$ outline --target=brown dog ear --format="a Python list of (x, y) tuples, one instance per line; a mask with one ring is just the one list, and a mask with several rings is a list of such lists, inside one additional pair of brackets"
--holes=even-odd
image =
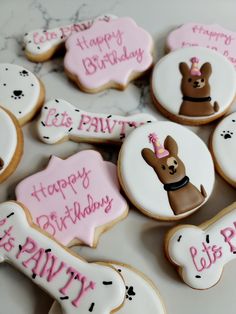
[(208, 78), (208, 76), (209, 78), (212, 72), (212, 68), (210, 63), (208, 62), (206, 63), (204, 63), (201, 67), (200, 71), (202, 75), (203, 76)]
[(188, 66), (185, 62), (181, 62), (179, 65), (179, 69), (183, 77), (188, 76), (189, 76), (190, 72), (190, 70)]
[(148, 148), (144, 148), (141, 153), (142, 155), (142, 156), (146, 162), (148, 164), (152, 167), (154, 167), (157, 161), (156, 155), (155, 154), (152, 150)]
[(165, 140), (164, 143), (164, 147), (169, 151), (170, 155), (177, 156), (178, 154), (178, 146), (176, 142), (172, 137), (168, 135)]

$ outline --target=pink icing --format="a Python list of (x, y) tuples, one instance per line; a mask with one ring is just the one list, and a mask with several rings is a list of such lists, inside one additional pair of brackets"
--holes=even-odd
[[(101, 155), (94, 151), (84, 151), (76, 154), (65, 160), (62, 160), (56, 157), (52, 157), (47, 168), (40, 172), (23, 180), (16, 188), (16, 192), (17, 200), (26, 205), (30, 211), (34, 221), (43, 229), (55, 237), (62, 244), (67, 245), (76, 238), (88, 245), (93, 246), (95, 228), (108, 224), (124, 215), (127, 210), (127, 203), (121, 195), (119, 191), (119, 186), (116, 171), (116, 166), (112, 163), (103, 161)], [(27, 250), (31, 249), (27, 246)]]
[(167, 44), (168, 48), (172, 51), (180, 48), (194, 46), (198, 46), (210, 48), (220, 53), (229, 59), (234, 65), (236, 68), (236, 43), (235, 39), (236, 37), (236, 33), (228, 30), (224, 28), (219, 25), (208, 25), (196, 23), (187, 23), (170, 33), (167, 39)]
[(124, 85), (128, 83), (130, 75), (134, 72), (142, 72), (148, 69), (152, 63), (152, 57), (151, 53), (152, 47), (152, 39), (150, 35), (136, 24), (131, 18), (118, 18), (107, 23), (103, 21), (96, 21), (92, 27), (82, 33), (77, 33), (69, 37), (66, 43), (67, 52), (64, 61), (65, 67), (69, 72), (78, 77), (81, 83), (88, 89), (93, 89), (101, 87), (111, 81)]

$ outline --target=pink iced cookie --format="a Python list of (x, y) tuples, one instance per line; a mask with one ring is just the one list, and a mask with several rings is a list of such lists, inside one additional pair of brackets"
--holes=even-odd
[(84, 91), (94, 93), (111, 87), (120, 89), (124, 89), (129, 82), (139, 76), (151, 67), (153, 60), (152, 54), (153, 44), (152, 38), (146, 31), (141, 28), (130, 18), (118, 18), (107, 23), (103, 21), (96, 21), (91, 28), (81, 33), (77, 33), (69, 37), (66, 43), (66, 47), (67, 51), (64, 62), (66, 72), (71, 79), (76, 82), (79, 87)]
[(46, 169), (27, 178), (16, 186), (16, 194), (17, 200), (23, 203), (30, 211), (34, 221), (39, 227), (53, 236), (64, 245), (72, 245), (78, 243), (82, 243), (92, 247), (96, 246), (99, 235), (104, 231), (120, 220), (126, 217), (128, 210), (128, 205), (120, 193), (116, 171), (116, 167), (113, 163), (104, 161), (99, 153), (91, 150), (87, 150), (78, 153), (65, 160), (52, 156)]
[(171, 51), (181, 48), (193, 46), (199, 46), (209, 48), (213, 50), (217, 51), (229, 59), (233, 64), (236, 68), (236, 42), (235, 40), (236, 36), (236, 32), (233, 32), (226, 29), (217, 24), (209, 25), (197, 23), (187, 23), (176, 29), (170, 33), (167, 39), (167, 49)]

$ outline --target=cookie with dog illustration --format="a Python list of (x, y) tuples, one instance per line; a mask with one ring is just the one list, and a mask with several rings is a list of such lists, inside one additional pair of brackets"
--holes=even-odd
[(154, 103), (160, 112), (170, 119), (176, 122), (189, 125), (199, 125), (206, 124), (223, 116), (227, 111), (234, 100), (236, 91), (236, 74), (233, 64), (220, 54), (210, 49), (199, 47), (191, 47), (177, 50), (170, 53), (164, 57), (155, 65), (152, 78), (152, 96)]
[(142, 126), (132, 132), (123, 143), (119, 156), (118, 165), (118, 172), (121, 184), (127, 196), (134, 205), (145, 214), (156, 219), (165, 220), (178, 220), (190, 215), (206, 203), (213, 189), (215, 177), (213, 162), (209, 151), (205, 144), (196, 134), (184, 127), (172, 122), (159, 121)]
[(42, 105), (44, 101), (45, 95), (45, 91), (43, 83), (32, 73), (28, 70), (23, 67), (18, 65), (5, 63), (0, 63), (0, 105), (5, 108), (13, 114), (17, 119), (21, 125), (23, 125), (30, 120), (31, 120), (36, 113)]
[[(152, 314), (166, 314), (166, 310), (161, 297), (157, 289), (152, 281), (145, 275), (138, 270), (128, 265), (122, 263), (112, 262), (111, 264), (122, 276), (125, 282), (126, 288), (126, 299), (124, 304), (122, 308), (115, 313), (120, 314), (135, 314), (139, 313)], [(63, 314), (59, 304), (55, 302), (49, 312), (49, 314)]]
[(216, 127), (212, 134), (210, 141), (210, 149), (212, 153), (216, 168), (219, 174), (229, 183), (236, 188), (236, 170), (234, 166), (231, 166), (235, 164), (236, 156), (236, 111), (223, 119)]
[(4, 181), (14, 172), (20, 161), (23, 153), (23, 134), (19, 124), (15, 117), (8, 111), (0, 106), (0, 183)]
[(90, 93), (94, 93), (99, 92), (108, 88), (125, 89), (129, 82), (135, 79), (151, 68), (153, 61), (153, 41), (151, 35), (135, 23), (130, 17), (113, 19), (108, 23), (104, 21), (95, 21), (92, 27), (82, 32), (76, 33), (70, 36), (66, 42), (66, 53), (64, 61), (65, 71), (69, 78), (76, 83), (81, 90)]

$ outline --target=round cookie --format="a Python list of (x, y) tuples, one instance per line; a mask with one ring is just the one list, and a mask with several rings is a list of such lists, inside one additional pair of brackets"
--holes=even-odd
[[(112, 263), (111, 265), (121, 274), (125, 282), (126, 288), (126, 300), (122, 308), (115, 313), (120, 314), (135, 314), (139, 313), (152, 314), (165, 314), (166, 312), (165, 308), (158, 291), (152, 282), (142, 273), (132, 267), (131, 266), (119, 263)], [(59, 304), (55, 302), (48, 314), (62, 314)]]
[(162, 121), (144, 125), (133, 131), (125, 141), (121, 148), (118, 161), (118, 172), (121, 184), (126, 194), (132, 203), (145, 214), (151, 217), (162, 220), (177, 220), (185, 217), (191, 214), (204, 204), (211, 194), (215, 181), (214, 167), (211, 155), (203, 141), (195, 134), (186, 128), (175, 123)]
[(23, 151), (23, 135), (20, 127), (16, 119), (11, 113), (4, 109), (0, 107), (0, 183), (7, 179), (14, 171), (20, 161)]
[(220, 175), (229, 183), (236, 188), (236, 170), (234, 166), (236, 158), (236, 111), (223, 119), (217, 126), (213, 132), (211, 137), (210, 144), (210, 148), (213, 155), (213, 158), (215, 162), (216, 168)]
[(234, 67), (224, 56), (210, 49), (199, 47), (191, 47), (177, 50), (168, 54), (155, 65), (152, 78), (152, 92), (153, 100), (156, 106), (165, 116), (174, 121), (189, 125), (199, 125), (206, 124), (224, 115), (234, 100), (236, 91), (236, 75)]
[(0, 105), (8, 110), (13, 113), (21, 125), (23, 125), (33, 117), (37, 111), (42, 105), (44, 101), (45, 95), (45, 91), (44, 87), (42, 83), (35, 75), (25, 68), (18, 65), (5, 63), (0, 63)]
[(81, 90), (90, 93), (95, 93), (110, 88), (125, 89), (128, 83), (140, 76), (152, 66), (153, 60), (152, 52), (153, 48), (153, 41), (151, 35), (136, 24), (130, 17), (112, 19), (109, 23), (102, 21), (95, 21), (92, 27), (80, 33), (76, 33), (69, 37), (66, 42), (66, 53), (64, 61), (65, 71), (69, 78), (77, 84)]

